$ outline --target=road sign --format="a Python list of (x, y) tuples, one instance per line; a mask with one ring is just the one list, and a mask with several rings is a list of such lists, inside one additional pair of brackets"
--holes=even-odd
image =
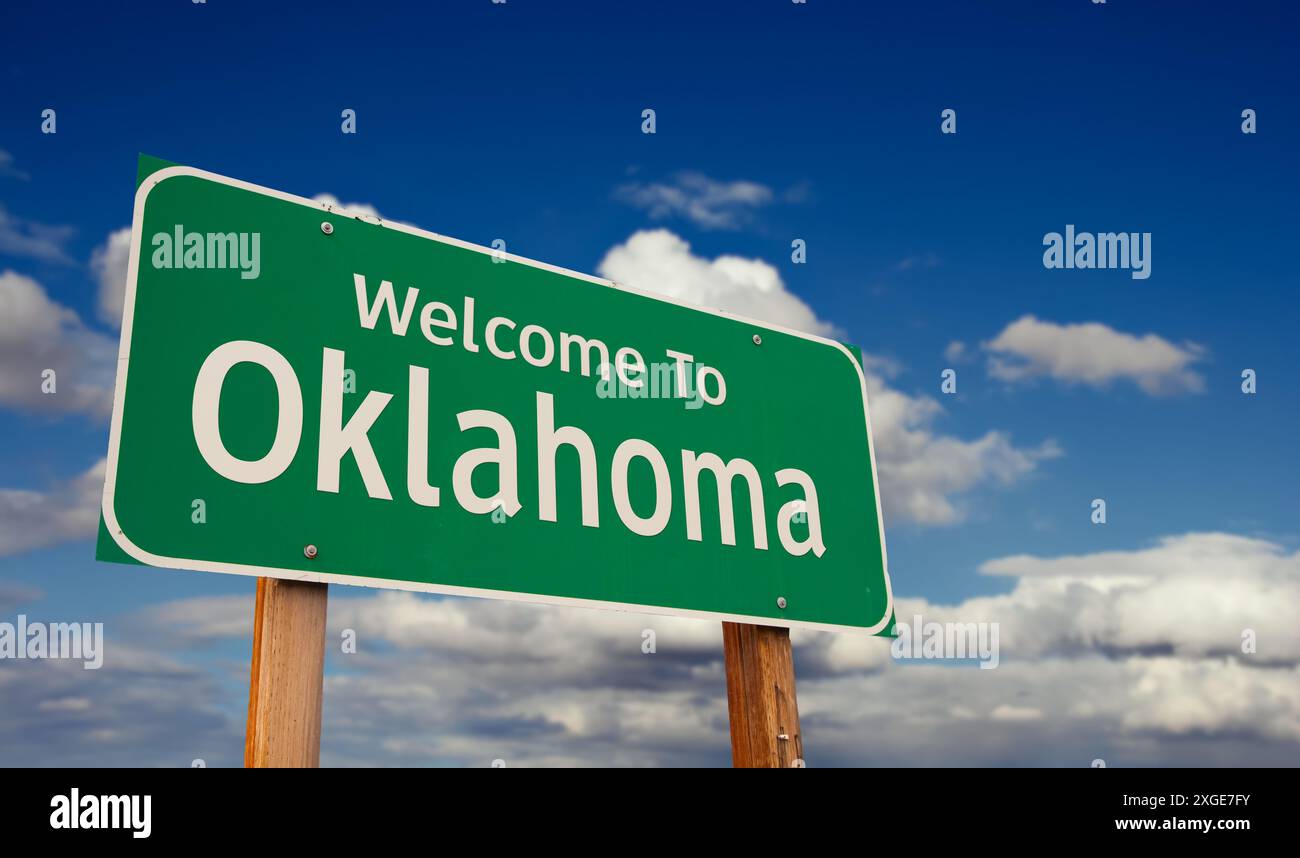
[(888, 633), (892, 607), (861, 357), (833, 340), (704, 309), (509, 254), (500, 242), (485, 248), (186, 167), (166, 166), (144, 177), (137, 191), (98, 555), (166, 567), (707, 617), (740, 622)]

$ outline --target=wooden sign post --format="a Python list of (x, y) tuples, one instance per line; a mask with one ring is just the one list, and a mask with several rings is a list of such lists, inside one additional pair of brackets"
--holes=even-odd
[(787, 628), (723, 622), (725, 663), (733, 765), (738, 768), (788, 768), (803, 766), (803, 748), (799, 720), (790, 634)]
[(320, 743), (328, 585), (260, 577), (257, 583), (249, 704), (245, 751), (245, 767), (318, 767)]

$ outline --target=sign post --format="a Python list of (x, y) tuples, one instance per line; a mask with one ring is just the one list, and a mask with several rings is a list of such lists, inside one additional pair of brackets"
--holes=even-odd
[(737, 764), (798, 764), (800, 757), (789, 627), (889, 635), (893, 612), (863, 363), (857, 350), (825, 337), (689, 305), (655, 294), (191, 168), (145, 160), (138, 181), (97, 555), (100, 559), (261, 577), (250, 708), (248, 758), (250, 765), (314, 764), (319, 722), (325, 584), (345, 584), (711, 619), (726, 624), (728, 684)]
[(739, 768), (789, 768), (804, 766), (802, 736), (799, 721), (791, 643), (788, 628), (723, 622), (725, 664), (733, 766)]
[(246, 768), (315, 767), (319, 765), (325, 638), (328, 585), (259, 577), (255, 608), (248, 716), (245, 750)]

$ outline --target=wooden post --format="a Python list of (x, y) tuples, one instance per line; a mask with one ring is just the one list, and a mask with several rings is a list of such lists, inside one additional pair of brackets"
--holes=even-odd
[(733, 764), (737, 768), (764, 767), (790, 768), (803, 765), (803, 751), (797, 704), (791, 642), (788, 629), (739, 623), (723, 622), (725, 662)]
[(319, 760), (328, 584), (258, 578), (254, 624), (249, 704), (245, 751), (245, 767), (318, 767)]

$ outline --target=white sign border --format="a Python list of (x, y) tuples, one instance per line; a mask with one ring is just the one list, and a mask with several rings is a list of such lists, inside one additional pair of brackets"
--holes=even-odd
[[(370, 216), (350, 212), (342, 208), (186, 166), (168, 166), (149, 175), (138, 188), (135, 199), (129, 258), (102, 507), (109, 536), (131, 557), (148, 566), (354, 586), (380, 588), (670, 616), (677, 616), (790, 628), (802, 628), (874, 635), (880, 633), (892, 619), (894, 606), (888, 565), (878, 479), (864, 371), (844, 344), (819, 336), (673, 299), (581, 273)], [(335, 574), (160, 556), (135, 545), (124, 533), (115, 515), (114, 500), (121, 430), (145, 205), (151, 191), (167, 179), (182, 176), (194, 177), (316, 209), (326, 214), (362, 220), (385, 228), (496, 257), (674, 305), (738, 321), (759, 329), (782, 333), (835, 347), (851, 362), (860, 380), (880, 539), (882, 567), (887, 599), (881, 620), (871, 628), (758, 616), (751, 616), (546, 595)]]

